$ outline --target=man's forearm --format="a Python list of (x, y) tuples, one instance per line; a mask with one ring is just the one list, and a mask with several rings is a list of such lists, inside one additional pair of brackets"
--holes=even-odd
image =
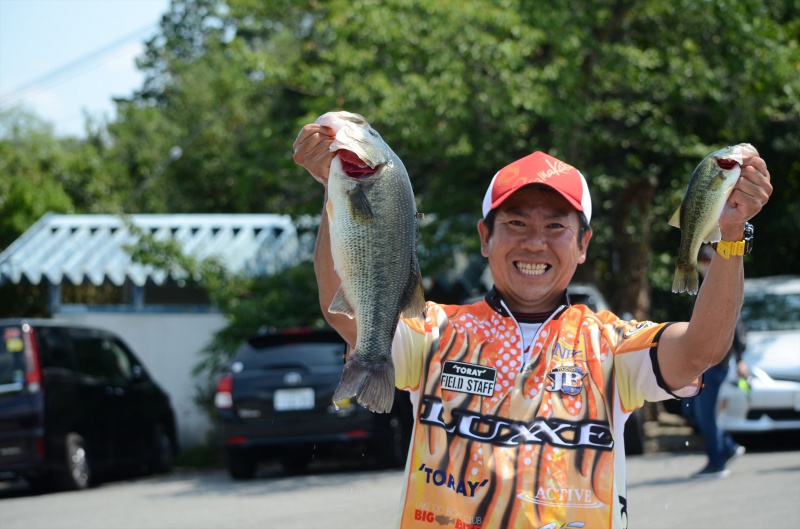
[(715, 253), (694, 308), (687, 332), (687, 336), (695, 346), (695, 351), (701, 351), (695, 358), (694, 367), (698, 374), (709, 367), (718, 363), (726, 356), (731, 347), (743, 300), (743, 291), (744, 277), (742, 257), (732, 256), (727, 260)]
[(314, 256), (314, 266), (318, 287), (321, 310), (326, 320), (352, 347), (355, 343), (357, 332), (355, 321), (342, 314), (333, 314), (329, 312), (328, 308), (341, 284), (338, 276), (335, 270), (331, 250), (329, 221), (327, 213), (327, 193), (326, 200), (323, 210), (316, 242)]
[(731, 256), (728, 260), (715, 253), (696, 300), (690, 323), (677, 323), (667, 328), (658, 346), (658, 359), (662, 374), (667, 385), (674, 391), (688, 386), (709, 367), (718, 363), (725, 357), (730, 348), (743, 300), (743, 284), (744, 278), (742, 257)]

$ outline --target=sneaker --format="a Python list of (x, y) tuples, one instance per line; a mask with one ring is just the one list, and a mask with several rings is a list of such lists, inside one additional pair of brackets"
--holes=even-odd
[(719, 479), (727, 477), (729, 475), (729, 471), (726, 468), (722, 467), (707, 465), (706, 467), (691, 476), (692, 479)]
[(746, 449), (743, 445), (738, 445), (727, 457), (725, 463), (726, 468), (736, 460), (740, 457), (746, 453)]

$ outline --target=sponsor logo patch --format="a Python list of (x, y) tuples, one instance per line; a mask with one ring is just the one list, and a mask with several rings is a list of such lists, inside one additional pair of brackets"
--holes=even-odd
[(496, 369), (490, 367), (454, 361), (445, 361), (442, 370), (442, 380), (441, 385), (442, 389), (465, 393), (485, 396), (489, 397), (493, 395), (497, 373)]
[(566, 394), (572, 396), (578, 395), (581, 391), (582, 385), (582, 378), (588, 374), (583, 372), (580, 367), (568, 366), (559, 366), (552, 369), (547, 375), (553, 383), (545, 388), (551, 392), (561, 391)]
[(522, 493), (518, 495), (518, 499), (540, 505), (559, 507), (596, 508), (605, 505), (597, 499), (589, 489), (563, 488), (557, 488), (541, 486), (533, 491)]

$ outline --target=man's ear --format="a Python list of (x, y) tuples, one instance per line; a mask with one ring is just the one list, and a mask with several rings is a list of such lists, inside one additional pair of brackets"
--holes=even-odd
[(588, 229), (585, 233), (582, 241), (577, 241), (579, 255), (578, 258), (578, 263), (580, 264), (584, 263), (586, 259), (589, 242), (591, 238), (592, 234), (592, 230)]
[(484, 257), (488, 258), (489, 254), (489, 242), (490, 236), (489, 229), (484, 220), (485, 219), (480, 219), (477, 224), (477, 226), (481, 242), (481, 253)]

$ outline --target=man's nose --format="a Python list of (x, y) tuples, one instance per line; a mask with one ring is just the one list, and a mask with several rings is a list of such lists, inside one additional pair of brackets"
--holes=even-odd
[(536, 226), (530, 226), (524, 235), (521, 245), (522, 248), (528, 250), (539, 250), (546, 247), (546, 236), (544, 230)]

